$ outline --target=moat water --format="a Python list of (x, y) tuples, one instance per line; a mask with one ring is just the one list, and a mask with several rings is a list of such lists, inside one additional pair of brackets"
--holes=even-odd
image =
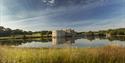
[(0, 45), (3, 46), (17, 47), (21, 47), (34, 48), (83, 48), (87, 47), (85, 48), (96, 47), (102, 47), (106, 46), (115, 45), (123, 47), (125, 47), (125, 37), (112, 37), (108, 38), (104, 37), (76, 37), (74, 38), (68, 37), (66, 38), (41, 38), (27, 39), (16, 39), (0, 40)]

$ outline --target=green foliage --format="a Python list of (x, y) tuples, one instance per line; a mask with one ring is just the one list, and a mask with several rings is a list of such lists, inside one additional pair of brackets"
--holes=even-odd
[(107, 33), (111, 35), (116, 35), (114, 36), (119, 35), (125, 35), (125, 28), (121, 28), (117, 29), (112, 29), (106, 30), (94, 31), (82, 32), (77, 33), (80, 34), (88, 35), (91, 36), (89, 35), (94, 36), (96, 35), (101, 36), (105, 36)]
[(111, 29), (113, 30), (108, 30), (108, 33), (112, 35), (125, 35), (125, 28), (122, 28), (118, 29), (113, 29), (115, 30)]
[[(39, 33), (42, 35), (40, 36), (44, 35), (48, 35), (52, 34), (52, 31), (38, 31), (34, 32), (30, 31), (26, 31), (19, 29), (17, 29), (13, 30), (9, 28), (5, 28), (1, 26), (0, 27), (0, 36), (5, 36), (18, 35), (30, 35), (34, 34)], [(77, 33), (77, 35), (84, 35), (93, 36), (97, 35), (100, 36), (104, 36), (108, 33), (112, 35), (125, 35), (125, 28), (121, 28), (117, 29), (113, 29), (105, 30), (96, 31), (82, 32)]]
[(5, 28), (1, 26), (0, 27), (0, 37), (6, 36), (10, 36), (21, 35), (30, 35), (40, 33), (38, 34), (44, 35), (48, 35), (53, 33), (50, 31), (38, 31), (34, 32), (30, 31), (23, 31), (25, 30), (17, 29), (13, 30), (9, 28)]
[(1, 26), (0, 27), (0, 36), (5, 36), (18, 35), (23, 35), (28, 34), (26, 35), (32, 34), (32, 31), (24, 31), (20, 29), (17, 29), (13, 30), (9, 28), (5, 28)]

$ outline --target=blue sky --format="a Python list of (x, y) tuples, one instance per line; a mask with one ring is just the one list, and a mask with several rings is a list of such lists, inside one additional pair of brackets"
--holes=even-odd
[(79, 31), (98, 30), (114, 28), (125, 28), (125, 0), (78, 0), (80, 1), (76, 0), (0, 0), (0, 25), (14, 29), (19, 28), (19, 29), (36, 31), (43, 30), (50, 30), (61, 29), (70, 28), (74, 29), (78, 31)]

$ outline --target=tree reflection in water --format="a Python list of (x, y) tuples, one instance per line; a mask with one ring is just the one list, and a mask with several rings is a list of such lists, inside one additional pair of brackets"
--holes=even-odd
[(93, 41), (97, 39), (100, 40), (108, 40), (109, 42), (116, 41), (116, 40), (120, 42), (121, 41), (125, 42), (123, 41), (125, 41), (125, 36), (114, 36), (106, 38), (105, 36), (84, 36), (82, 37), (65, 37), (61, 38), (63, 37), (58, 38), (60, 37), (56, 38), (47, 37), (45, 38), (39, 38), (25, 39), (12, 39), (4, 40), (0, 40), (0, 45), (3, 46), (3, 45), (10, 46), (17, 46), (22, 44), (23, 43), (27, 43), (36, 42), (45, 43), (52, 42), (52, 46), (61, 45), (62, 44), (66, 44), (70, 45), (75, 44), (76, 40), (79, 39), (86, 39), (90, 41), (91, 42), (95, 42)]

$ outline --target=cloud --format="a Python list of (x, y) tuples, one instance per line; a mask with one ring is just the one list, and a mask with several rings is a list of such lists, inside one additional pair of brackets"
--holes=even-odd
[[(0, 11), (4, 14), (1, 15), (2, 19), (2, 25), (8, 27), (15, 28), (19, 28), (27, 30), (41, 30), (48, 29), (48, 30), (64, 28), (73, 28), (79, 30), (94, 30), (112, 28), (114, 27), (114, 24), (118, 24), (117, 25), (117, 26), (115, 25), (115, 28), (120, 27), (125, 27), (123, 24), (124, 22), (125, 24), (124, 18), (121, 18), (124, 20), (122, 20), (118, 18), (125, 17), (125, 10), (124, 5), (125, 7), (125, 1), (123, 0), (108, 0), (104, 1), (96, 2), (90, 4), (84, 5), (74, 5), (66, 7), (65, 8), (65, 4), (64, 7), (53, 8), (49, 8), (45, 9), (42, 1), (40, 0), (37, 1), (33, 0), (34, 1), (28, 0), (14, 0), (10, 2), (11, 1), (5, 0), (4, 0), (4, 4), (0, 4), (3, 8), (4, 9)], [(121, 22), (116, 22), (119, 20)], [(37, 2), (40, 1), (39, 3)], [(37, 5), (35, 4), (38, 3)], [(4, 11), (6, 12), (3, 12)]]

